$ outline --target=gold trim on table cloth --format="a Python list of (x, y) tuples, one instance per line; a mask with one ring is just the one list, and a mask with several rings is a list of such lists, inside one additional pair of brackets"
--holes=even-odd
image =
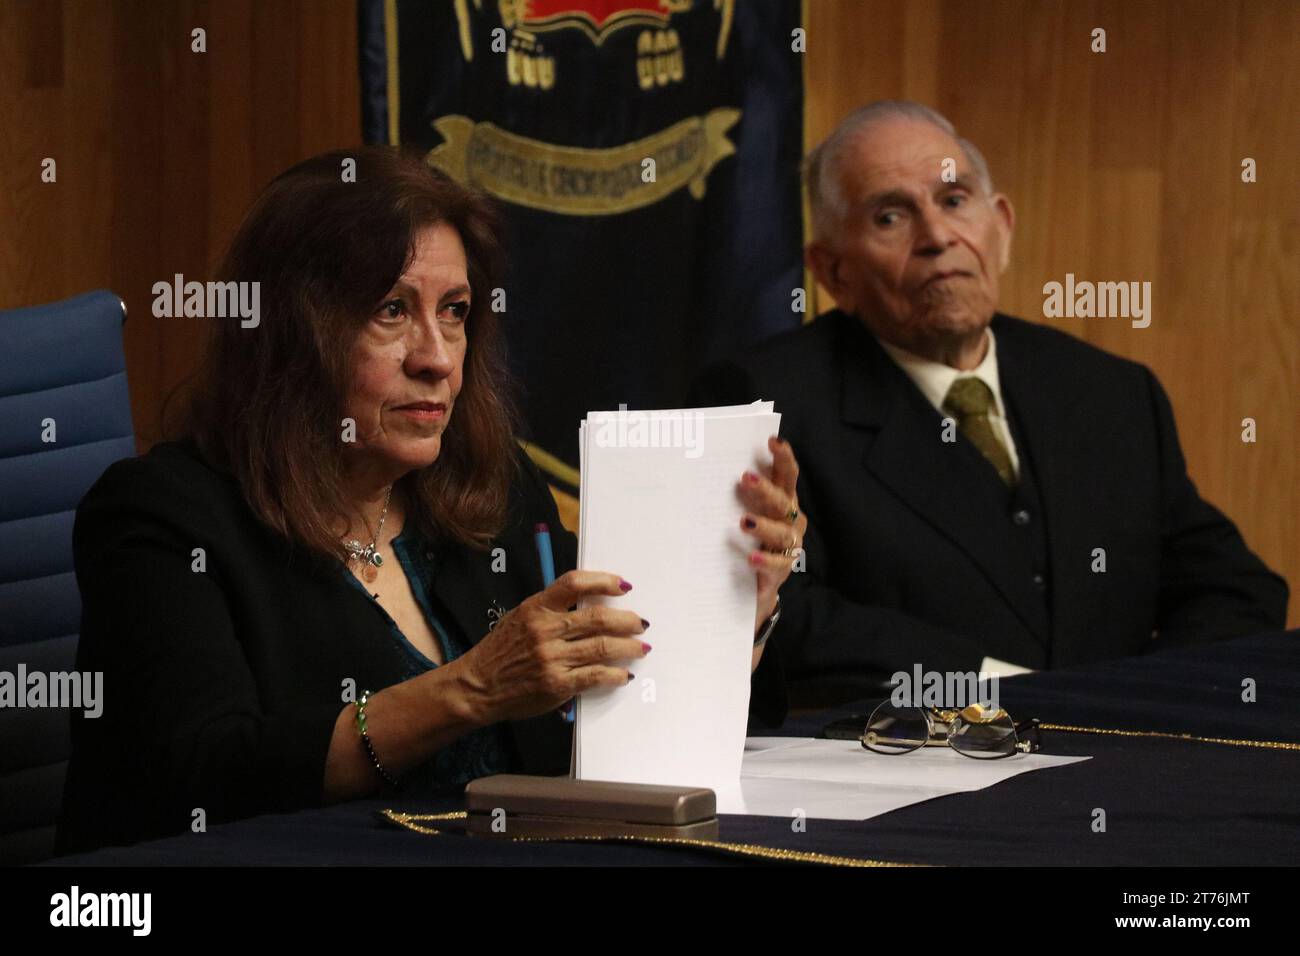
[[(512, 842), (621, 842), (652, 845), (680, 846), (717, 851), (745, 858), (794, 863), (808, 863), (833, 866), (867, 868), (917, 867), (926, 865), (874, 860), (745, 844), (686, 838), (619, 836), (593, 836), (563, 837), (509, 837)], [(442, 835), (442, 830), (421, 825), (427, 822), (464, 820), (468, 815), (465, 810), (433, 814), (411, 814), (385, 808), (383, 815), (398, 826), (426, 835)]]
[(1155, 737), (1178, 740), (1265, 749), (1275, 749), (1300, 751), (1300, 743), (1275, 741), (1265, 741), (1197, 736), (1192, 734), (1156, 731), (1140, 731), (1039, 723), (1039, 729), (1044, 730), (1090, 734), (1144, 737)]

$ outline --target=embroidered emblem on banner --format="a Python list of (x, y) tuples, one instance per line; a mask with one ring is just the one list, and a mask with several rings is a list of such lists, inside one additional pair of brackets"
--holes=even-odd
[[(685, 187), (696, 201), (705, 197), (708, 174), (718, 163), (736, 152), (728, 133), (742, 117), (739, 108), (727, 107), (680, 119), (662, 129), (623, 144), (593, 148), (557, 144), (515, 133), (495, 124), (459, 114), (442, 115), (431, 122), (444, 141), (427, 153), (426, 161), (463, 183), (477, 185), (493, 196), (532, 209), (574, 216), (614, 215), (649, 206)], [(483, 0), (457, 0), (455, 7), (461, 52), (468, 63), (488, 50), (474, 48), (487, 43), (501, 63), (507, 85), (543, 94), (564, 95), (564, 58), (578, 56), (572, 44), (547, 43), (565, 32), (580, 32), (592, 45), (582, 57), (599, 55), (609, 71), (628, 70), (626, 80), (644, 95), (685, 80), (687, 65), (681, 37), (672, 25), (674, 15), (690, 13), (695, 5), (711, 5), (718, 14), (715, 53), (718, 60), (724, 57), (734, 17), (733, 0), (497, 0), (501, 25), (488, 40), (479, 24), (490, 9)], [(634, 43), (604, 47), (611, 36), (628, 29), (638, 29)]]

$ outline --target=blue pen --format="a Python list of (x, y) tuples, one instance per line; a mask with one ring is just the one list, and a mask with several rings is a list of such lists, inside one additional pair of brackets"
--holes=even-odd
[[(534, 537), (539, 559), (544, 587), (548, 587), (555, 581), (554, 558), (548, 524), (543, 523), (535, 524)], [(575, 718), (576, 703), (571, 699), (566, 705), (567, 710), (561, 710), (561, 718), (567, 722), (572, 723)]]
[(555, 581), (554, 559), (548, 524), (538, 522), (535, 526), (535, 541), (540, 562), (544, 587), (548, 587)]

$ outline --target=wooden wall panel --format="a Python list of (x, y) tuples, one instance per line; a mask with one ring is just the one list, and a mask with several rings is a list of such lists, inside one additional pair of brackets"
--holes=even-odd
[[(202, 327), (196, 320), (153, 318), (152, 284), (179, 274), (206, 279), (258, 190), (291, 163), (326, 149), (355, 145), (361, 140), (354, 0), (0, 0), (0, 308), (52, 301), (98, 287), (110, 288), (126, 300), (130, 316), (124, 333), (136, 430), (142, 449), (157, 441), (163, 398), (193, 370), (201, 347)], [(39, 183), (40, 160), (49, 155), (58, 161), (58, 183)], [(206, 29), (207, 53), (191, 51), (191, 30)]]
[[(1206, 496), (1237, 520), (1253, 547), (1300, 587), (1300, 477), (1296, 432), (1300, 422), (1300, 180), (1293, 171), (1300, 138), (1300, 3), (1279, 0), (806, 0), (807, 135), (811, 146), (853, 107), (877, 98), (913, 97), (941, 109), (986, 153), (997, 183), (1015, 202), (1019, 219), (1012, 266), (1004, 280), (1004, 310), (1041, 321), (1042, 284), (1073, 272), (1078, 278), (1153, 281), (1152, 328), (1135, 331), (1123, 320), (1052, 320), (1064, 330), (1153, 367), (1172, 397), (1192, 474)], [(128, 302), (127, 353), (136, 424), (142, 448), (156, 440), (162, 398), (195, 367), (201, 329), (193, 322), (152, 318), (150, 286), (176, 273), (205, 277), (258, 189), (289, 164), (314, 153), (360, 141), (354, 0), (0, 0), (0, 308), (50, 301), (97, 287), (113, 288)], [(40, 184), (39, 163), (46, 155), (58, 159), (59, 183)], [(1257, 184), (1240, 183), (1240, 160), (1249, 155), (1260, 164)], [(207, 28), (208, 53), (190, 53), (190, 29)], [(1258, 420), (1258, 444), (1240, 442), (1240, 421)], [(1107, 29), (1107, 53), (1089, 51), (1090, 30)], [(1292, 601), (1291, 623), (1300, 624), (1299, 597)]]

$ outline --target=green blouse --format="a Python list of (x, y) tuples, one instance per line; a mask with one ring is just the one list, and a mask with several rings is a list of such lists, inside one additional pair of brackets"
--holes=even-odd
[[(425, 764), (407, 774), (401, 782), (403, 790), (412, 792), (461, 788), (472, 779), (493, 774), (513, 772), (516, 761), (505, 724), (495, 724), (474, 730), (441, 749)], [(414, 596), (430, 627), (436, 634), (445, 662), (452, 662), (468, 651), (470, 645), (449, 613), (435, 605), (437, 600), (429, 584), (437, 572), (434, 553), (408, 524), (391, 543)], [(342, 571), (350, 583), (363, 593), (389, 624), (393, 639), (403, 653), (405, 680), (417, 677), (439, 666), (411, 643), (392, 618), (356, 576), (343, 566)]]

